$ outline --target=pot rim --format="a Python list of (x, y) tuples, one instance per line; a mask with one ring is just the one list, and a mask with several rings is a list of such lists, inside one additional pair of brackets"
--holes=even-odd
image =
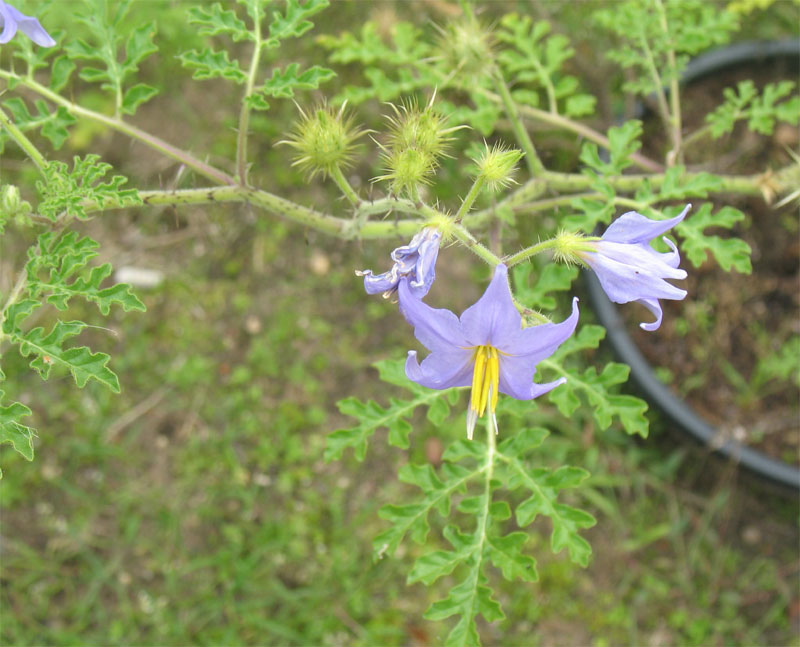
[[(583, 270), (584, 276), (593, 309), (607, 332), (607, 338), (618, 358), (630, 366), (632, 379), (651, 403), (656, 405), (669, 419), (684, 431), (716, 452), (740, 464), (760, 476), (783, 486), (800, 491), (800, 469), (771, 457), (728, 436), (698, 416), (686, 402), (674, 394), (667, 385), (660, 381), (630, 336), (616, 306), (608, 299), (597, 278), (592, 272)], [(795, 57), (800, 60), (800, 38), (777, 41), (746, 41), (708, 52), (690, 61), (681, 79), (682, 83), (692, 82), (742, 63), (764, 61), (774, 58)]]

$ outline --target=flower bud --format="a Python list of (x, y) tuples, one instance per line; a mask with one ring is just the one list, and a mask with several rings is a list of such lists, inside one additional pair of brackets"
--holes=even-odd
[(288, 145), (299, 152), (294, 159), (293, 164), (314, 177), (318, 172), (328, 176), (335, 168), (346, 168), (352, 165), (357, 141), (366, 131), (354, 125), (351, 118), (344, 114), (344, 105), (337, 111), (328, 106), (319, 106), (307, 114), (300, 109), (301, 118), (294, 128), (291, 138), (280, 142)]
[(440, 38), (438, 48), (444, 61), (444, 69), (456, 70), (461, 79), (487, 74), (491, 71), (494, 59), (492, 48), (494, 40), (492, 32), (479, 23), (472, 15), (462, 20), (449, 24), (446, 29), (440, 29)]
[(555, 243), (553, 250), (554, 257), (556, 261), (570, 265), (572, 264), (585, 266), (586, 264), (581, 253), (596, 251), (596, 241), (600, 239), (593, 237), (587, 237), (579, 232), (570, 232), (562, 230), (554, 239)]
[(501, 145), (493, 145), (491, 149), (487, 144), (478, 158), (474, 160), (477, 166), (476, 177), (484, 182), (486, 187), (493, 192), (515, 183), (512, 176), (516, 169), (517, 162), (522, 158), (522, 151), (515, 149), (508, 149)]
[(417, 148), (409, 148), (388, 150), (384, 148), (383, 157), (385, 174), (375, 178), (374, 181), (386, 180), (391, 183), (391, 193), (415, 195), (418, 186), (430, 184), (430, 178), (436, 167), (435, 158), (424, 150)]
[(453, 140), (449, 135), (463, 126), (447, 128), (447, 118), (433, 107), (434, 96), (425, 108), (421, 110), (414, 101), (403, 103), (399, 107), (392, 105), (395, 115), (387, 117), (390, 124), (388, 147), (394, 150), (403, 150), (409, 148), (415, 148), (435, 159), (446, 154), (447, 145)]

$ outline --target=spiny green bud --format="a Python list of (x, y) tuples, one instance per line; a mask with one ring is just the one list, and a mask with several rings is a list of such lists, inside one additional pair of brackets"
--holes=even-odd
[(454, 217), (446, 213), (439, 212), (437, 211), (435, 215), (429, 218), (426, 225), (435, 228), (441, 233), (443, 243), (447, 242), (453, 238), (457, 223)]
[(390, 124), (388, 147), (394, 150), (402, 150), (408, 148), (415, 148), (429, 155), (434, 159), (446, 154), (446, 150), (452, 139), (449, 135), (464, 126), (447, 128), (447, 118), (433, 107), (435, 92), (429, 103), (424, 109), (420, 109), (414, 100), (402, 102), (400, 106), (391, 105), (395, 115), (386, 117)]
[(490, 71), (493, 65), (494, 55), (492, 50), (494, 39), (492, 31), (481, 24), (471, 16), (457, 22), (451, 23), (444, 29), (438, 28), (440, 35), (438, 47), (441, 57), (445, 64), (443, 69), (452, 69), (463, 78), (478, 75), (482, 75)]
[(436, 168), (435, 159), (432, 155), (418, 148), (393, 149), (389, 150), (383, 148), (383, 157), (385, 174), (377, 177), (372, 181), (386, 180), (391, 182), (391, 192), (395, 194), (407, 194), (415, 198), (417, 189), (421, 185), (426, 185), (430, 183), (430, 178)]
[(300, 108), (301, 118), (296, 124), (290, 138), (279, 143), (288, 145), (299, 151), (292, 163), (313, 177), (318, 173), (328, 175), (337, 167), (341, 169), (351, 166), (357, 146), (354, 142), (368, 131), (354, 125), (351, 118), (345, 115), (345, 104), (337, 111), (331, 107), (323, 105), (316, 108), (307, 114)]
[(485, 144), (484, 149), (475, 161), (477, 168), (476, 177), (482, 180), (490, 191), (495, 191), (515, 183), (512, 176), (516, 169), (517, 162), (521, 159), (523, 154), (520, 150), (507, 148), (497, 144), (491, 147)]
[(586, 252), (592, 252), (596, 251), (595, 242), (600, 239), (596, 237), (588, 237), (579, 232), (570, 232), (563, 230), (558, 233), (554, 239), (553, 254), (556, 261), (567, 264), (586, 265), (582, 255)]

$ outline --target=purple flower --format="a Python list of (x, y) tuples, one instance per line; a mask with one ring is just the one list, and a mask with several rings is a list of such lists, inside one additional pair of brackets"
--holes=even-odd
[(8, 4), (0, 0), (0, 34), (0, 44), (8, 43), (18, 30), (25, 34), (34, 42), (43, 47), (53, 47), (56, 43), (44, 29), (36, 18), (24, 15), (15, 8)]
[(471, 397), (467, 418), (467, 436), (471, 439), (477, 419), (489, 408), (496, 429), (495, 411), (499, 392), (520, 400), (531, 400), (566, 382), (565, 377), (543, 385), (532, 382), (537, 363), (551, 355), (574, 331), (578, 318), (577, 297), (573, 301), (572, 315), (560, 324), (548, 324), (522, 329), (521, 317), (514, 304), (509, 288), (506, 265), (498, 264), (493, 279), (482, 297), (459, 317), (449, 310), (432, 308), (413, 296), (406, 280), (399, 283), (400, 309), (414, 329), (415, 337), (432, 352), (419, 364), (416, 351), (409, 351), (405, 369), (408, 379), (435, 390), (472, 385)]
[(585, 243), (594, 250), (577, 252), (581, 258), (596, 274), (609, 299), (616, 303), (638, 302), (648, 308), (656, 317), (655, 322), (639, 324), (644, 330), (653, 331), (660, 327), (662, 319), (662, 309), (658, 299), (682, 300), (687, 292), (668, 283), (665, 279), (686, 279), (687, 272), (678, 268), (680, 257), (676, 246), (667, 237), (662, 238), (670, 248), (671, 252), (659, 253), (650, 246), (652, 239), (672, 228), (683, 220), (692, 205), (688, 205), (679, 215), (671, 219), (660, 221), (655, 221), (635, 212), (625, 213), (610, 225), (600, 240)]
[(389, 297), (398, 289), (398, 285), (402, 278), (407, 278), (410, 293), (417, 298), (422, 298), (427, 294), (435, 278), (435, 266), (441, 240), (441, 233), (436, 227), (426, 227), (417, 233), (407, 245), (396, 248), (391, 254), (394, 264), (390, 270), (378, 275), (373, 275), (371, 270), (356, 271), (356, 275), (364, 277), (364, 287), (368, 294), (384, 293), (384, 297)]

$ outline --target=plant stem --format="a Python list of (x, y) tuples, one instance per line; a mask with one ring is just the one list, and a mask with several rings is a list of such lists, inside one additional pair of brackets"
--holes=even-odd
[[(640, 45), (645, 54), (644, 59), (645, 65), (649, 72), (655, 87), (655, 92), (661, 118), (665, 128), (669, 135), (673, 145), (673, 153), (676, 149), (675, 144), (676, 144), (673, 118), (667, 103), (662, 80), (656, 65), (654, 57), (647, 41), (647, 38), (640, 28), (639, 39)], [(674, 159), (668, 154), (668, 166), (674, 165)]]
[(504, 259), (507, 266), (510, 267), (530, 258), (533, 256), (555, 247), (557, 243), (557, 239), (553, 238), (539, 243), (535, 245), (526, 248)]
[(465, 215), (469, 213), (470, 208), (477, 198), (480, 192), (485, 184), (485, 180), (480, 176), (478, 176), (463, 201), (455, 217), (455, 221), (460, 223), (463, 219)]
[(545, 171), (545, 169), (537, 153), (533, 143), (520, 117), (516, 103), (512, 98), (509, 92), (506, 84), (499, 70), (497, 68), (494, 75), (495, 85), (498, 91), (508, 117), (511, 122), (512, 129), (518, 142), (525, 153), (525, 157), (528, 168), (532, 176), (536, 177)]
[(330, 172), (331, 179), (332, 178), (344, 195), (353, 206), (358, 206), (361, 202), (361, 200), (344, 175), (340, 167), (335, 165)]
[(237, 137), (236, 164), (239, 183), (248, 186), (247, 171), (247, 150), (249, 123), (251, 108), (248, 102), (249, 97), (253, 94), (253, 89), (260, 61), (262, 41), (259, 21), (255, 19), (253, 33), (255, 38), (251, 61), (247, 79), (245, 92), (242, 101), (240, 112)]
[(655, 4), (659, 13), (660, 25), (668, 41), (667, 54), (667, 60), (669, 68), (670, 80), (671, 133), (673, 148), (668, 155), (668, 165), (672, 166), (681, 159), (682, 135), (682, 123), (679, 80), (675, 53), (670, 33), (665, 9), (661, 0), (656, 0)]
[(474, 237), (466, 228), (459, 224), (453, 227), (453, 235), (465, 245), (469, 249), (492, 267), (494, 267), (501, 262), (500, 258), (479, 242)]
[(221, 184), (236, 184), (236, 179), (223, 171), (207, 164), (196, 158), (187, 152), (172, 145), (159, 138), (121, 120), (82, 107), (66, 99), (31, 79), (20, 77), (4, 70), (0, 70), (0, 77), (15, 80), (42, 96), (57, 104), (65, 107), (70, 114), (86, 118), (98, 122), (141, 142), (186, 165), (208, 179)]
[[(2, 324), (5, 320), (5, 316), (9, 308), (16, 302), (23, 290), (27, 282), (27, 272), (24, 268), (20, 273), (14, 286), (0, 311), (0, 324)], [(3, 326), (0, 325), (0, 346), (6, 336), (3, 330)]]
[(1, 108), (0, 111), (0, 125), (8, 131), (10, 135), (34, 163), (42, 174), (48, 163), (36, 147), (13, 122)]

